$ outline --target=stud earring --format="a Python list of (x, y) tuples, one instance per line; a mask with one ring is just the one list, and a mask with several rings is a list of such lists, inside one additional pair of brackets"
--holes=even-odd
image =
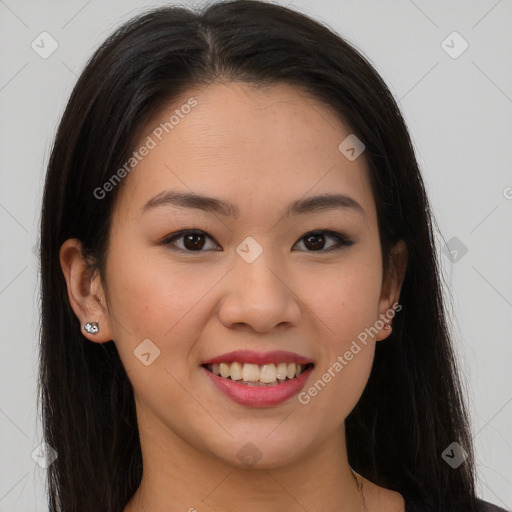
[(90, 334), (94, 334), (98, 333), (99, 329), (99, 325), (98, 322), (87, 322), (83, 327), (84, 331), (85, 331)]
[(391, 325), (389, 324), (385, 324), (384, 328), (385, 330), (389, 330), (391, 329)]

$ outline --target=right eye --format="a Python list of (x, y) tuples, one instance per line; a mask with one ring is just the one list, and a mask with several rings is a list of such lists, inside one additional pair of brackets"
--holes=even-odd
[[(175, 250), (181, 252), (205, 252), (201, 250), (205, 247), (204, 237), (214, 240), (211, 236), (200, 230), (192, 230), (188, 229), (173, 233), (166, 237), (162, 243), (163, 245), (170, 246), (171, 250)], [(182, 240), (182, 247), (175, 247), (174, 242), (178, 240)]]

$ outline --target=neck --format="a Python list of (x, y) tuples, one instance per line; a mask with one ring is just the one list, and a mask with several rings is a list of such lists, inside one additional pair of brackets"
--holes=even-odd
[(357, 479), (350, 468), (347, 458), (344, 425), (322, 444), (298, 460), (286, 466), (260, 467), (236, 467), (208, 453), (197, 450), (160, 424), (158, 429), (152, 422), (151, 434), (144, 426), (144, 422), (140, 422), (139, 427), (144, 469), (141, 485), (123, 512), (214, 512), (220, 510), (224, 512), (259, 512), (263, 510), (270, 512), (279, 512), (286, 510), (292, 512), (316, 511), (359, 512), (364, 511), (361, 490), (362, 478)]

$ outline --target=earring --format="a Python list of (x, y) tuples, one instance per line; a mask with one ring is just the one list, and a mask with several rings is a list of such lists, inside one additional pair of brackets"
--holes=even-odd
[(83, 327), (83, 328), (87, 333), (91, 334), (95, 335), (94, 334), (98, 333), (99, 329), (99, 325), (98, 322), (87, 322)]
[(390, 324), (385, 324), (384, 329), (386, 330), (390, 330), (392, 328)]

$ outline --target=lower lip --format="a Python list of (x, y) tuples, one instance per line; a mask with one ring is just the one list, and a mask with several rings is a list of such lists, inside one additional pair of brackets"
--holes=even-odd
[(215, 386), (222, 392), (239, 404), (254, 407), (266, 407), (280, 404), (295, 395), (299, 393), (304, 386), (313, 368), (311, 367), (304, 371), (300, 376), (277, 385), (271, 386), (252, 386), (238, 383), (232, 380), (223, 378), (202, 367)]

